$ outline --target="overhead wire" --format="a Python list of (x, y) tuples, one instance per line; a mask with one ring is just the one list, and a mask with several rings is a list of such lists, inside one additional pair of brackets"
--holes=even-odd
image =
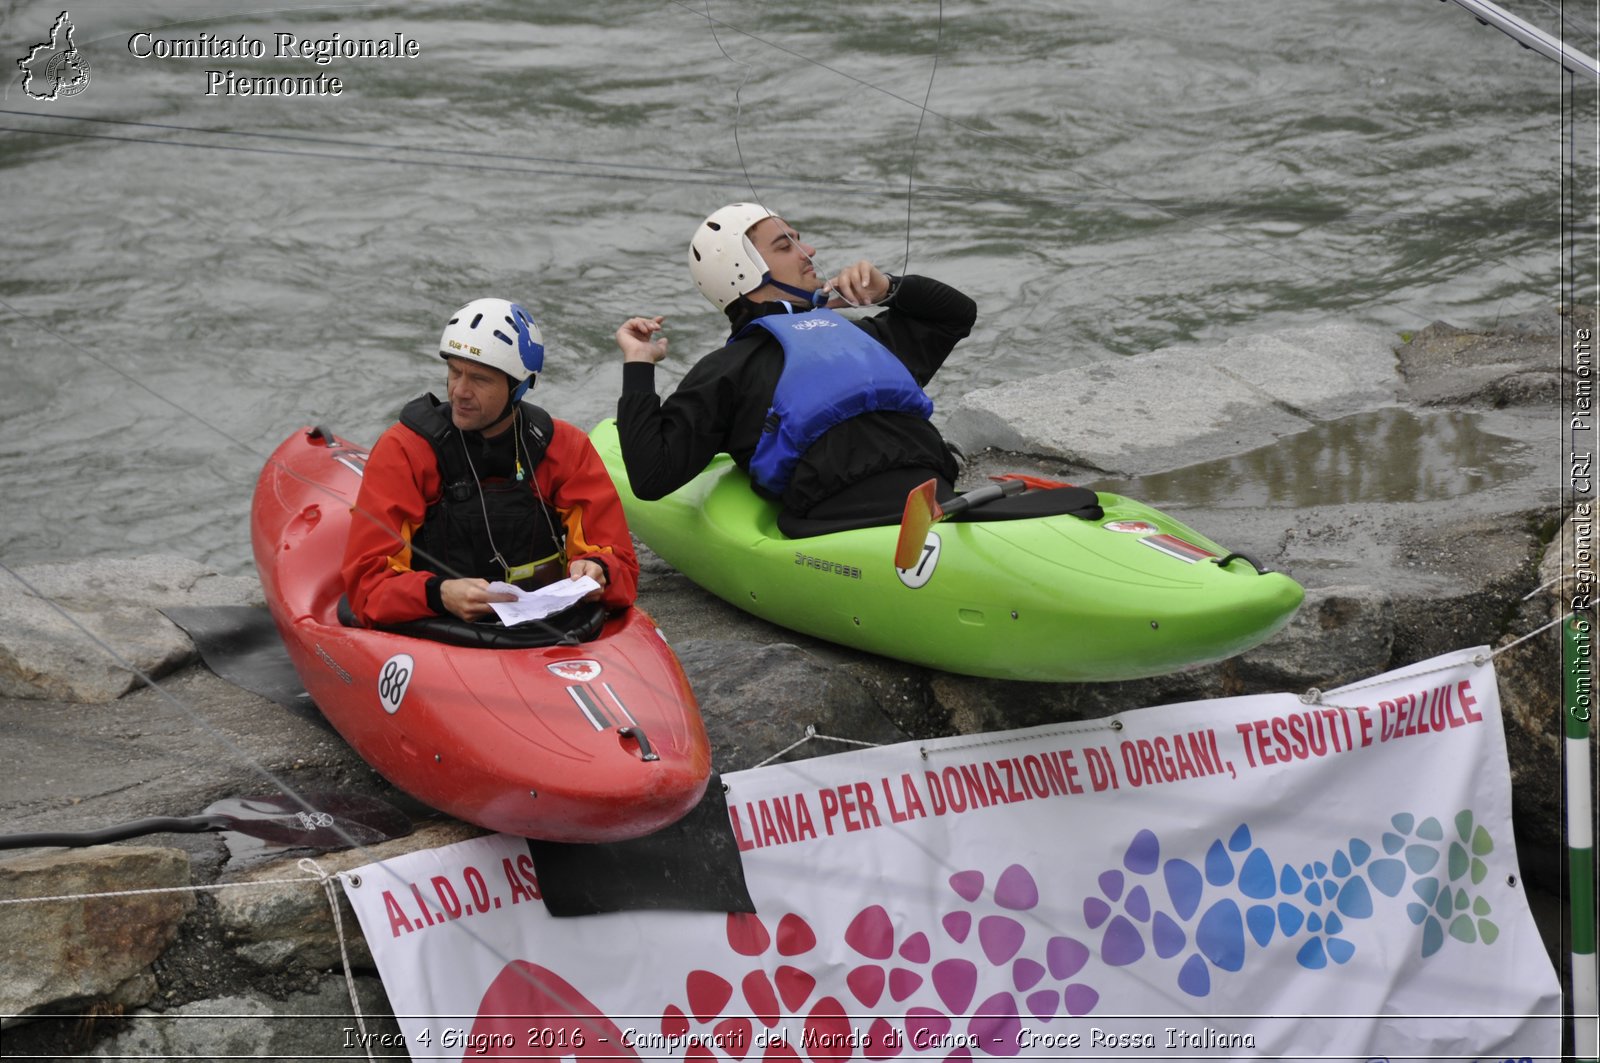
[(909, 273), (910, 265), (917, 152), (928, 111), (942, 47), (944, 26), (944, 0), (938, 0), (937, 21), (934, 51), (927, 85), (922, 103), (919, 108), (918, 120), (911, 147), (907, 171), (906, 214), (906, 243), (901, 275)]
[(1565, 2), (1559, 4), (1552, 0), (1537, 0), (1541, 5), (1566, 28), (1576, 30), (1581, 37), (1595, 45), (1600, 45), (1600, 31), (1595, 23), (1588, 23), (1568, 13)]
[(753, 202), (760, 203), (761, 199), (756, 189), (743, 153), (739, 132), (743, 108), (742, 93), (751, 76), (753, 69), (751, 65), (733, 57), (722, 43), (716, 32), (716, 23), (710, 12), (710, 0), (705, 0), (705, 18), (710, 29), (713, 41), (723, 56), (730, 62), (742, 68), (743, 72), (734, 93), (735, 111), (732, 126), (733, 137), (736, 154)]

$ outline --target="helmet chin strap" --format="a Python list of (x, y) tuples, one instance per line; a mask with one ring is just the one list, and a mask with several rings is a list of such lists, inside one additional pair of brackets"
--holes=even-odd
[(530, 376), (528, 380), (520, 383), (513, 380), (513, 385), (508, 394), (508, 400), (501, 412), (491, 424), (497, 425), (501, 423), (507, 418), (514, 414), (521, 400), (532, 387), (536, 376)]
[(537, 373), (530, 373), (526, 379), (519, 382), (512, 378), (512, 386), (508, 398), (508, 410), (520, 402), (535, 385), (537, 378)]
[(810, 291), (775, 280), (769, 274), (763, 279), (763, 283), (786, 293), (797, 297), (814, 307), (821, 307), (827, 303), (829, 296), (820, 288), (814, 291)]

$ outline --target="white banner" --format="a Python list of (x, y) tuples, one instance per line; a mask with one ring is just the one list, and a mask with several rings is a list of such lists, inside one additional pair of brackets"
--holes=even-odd
[(555, 920), (539, 903), (533, 865), (523, 840), (497, 835), (367, 866), (345, 882), (414, 1058), (662, 1058), (704, 1060), (978, 1060), (986, 1057), (1538, 1060), (1560, 1056), (1560, 988), (1524, 896), (1511, 835), (1509, 779), (1495, 675), (1482, 649), (1437, 659), (1326, 695), (1319, 706), (1290, 695), (1250, 696), (1140, 710), (1107, 720), (872, 749), (741, 772), (724, 780), (756, 915), (640, 912)]

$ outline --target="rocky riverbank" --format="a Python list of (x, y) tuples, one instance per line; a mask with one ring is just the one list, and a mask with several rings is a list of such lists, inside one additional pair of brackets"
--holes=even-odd
[[(1155, 679), (1100, 685), (1025, 684), (948, 675), (857, 653), (764, 624), (709, 596), (646, 551), (640, 601), (670, 637), (698, 694), (722, 773), (752, 766), (784, 749), (790, 758), (835, 752), (838, 740), (885, 742), (1098, 717), (1129, 708), (1235, 694), (1333, 687), (1445, 651), (1482, 645), (1497, 648), (1521, 862), (1531, 886), (1560, 893), (1561, 787), (1559, 649), (1554, 631), (1511, 645), (1563, 613), (1570, 576), (1571, 515), (1562, 511), (1559, 399), (1563, 389), (1561, 319), (1551, 314), (1475, 333), (1438, 324), (1404, 340), (1339, 324), (1111, 361), (967, 395), (941, 416), (967, 458), (967, 481), (997, 470), (1035, 472), (1135, 494), (1306, 585), (1307, 601), (1287, 629), (1259, 648), (1222, 664)], [(219, 834), (167, 835), (109, 847), (25, 850), (0, 861), (0, 900), (139, 890), (171, 891), (0, 906), (0, 1002), (8, 1053), (187, 1056), (351, 1054), (359, 1028), (352, 1012), (330, 900), (297, 853), (235, 849)], [(192, 814), (219, 797), (268, 791), (262, 771), (306, 789), (382, 795), (404, 803), (324, 725), (221, 681), (197, 664), (192, 642), (158, 610), (175, 606), (260, 604), (253, 578), (219, 576), (178, 557), (30, 567), (0, 582), (0, 718), (11, 754), (0, 791), (8, 831), (88, 828), (150, 815)], [(357, 852), (316, 855), (322, 873), (475, 834), (464, 824), (425, 819), (414, 834)], [(398, 1032), (348, 906), (342, 920), (368, 1034)], [(1554, 957), (1560, 911), (1539, 912)], [(161, 678), (160, 689), (143, 688), (132, 669)]]

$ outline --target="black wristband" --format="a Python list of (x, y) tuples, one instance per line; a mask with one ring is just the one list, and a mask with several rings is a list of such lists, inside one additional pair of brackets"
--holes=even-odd
[(655, 394), (655, 383), (656, 367), (654, 363), (646, 362), (623, 362), (623, 392), (628, 393)]

